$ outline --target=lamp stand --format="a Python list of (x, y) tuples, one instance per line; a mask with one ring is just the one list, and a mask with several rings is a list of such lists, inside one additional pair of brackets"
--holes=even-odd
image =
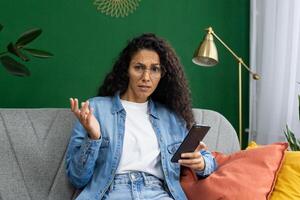
[(239, 87), (238, 91), (239, 97), (239, 139), (241, 149), (242, 147), (242, 63), (240, 61), (238, 62), (239, 68), (238, 76), (239, 82)]
[(243, 131), (242, 114), (243, 113), (242, 106), (242, 67), (244, 66), (251, 74), (255, 75), (250, 69), (243, 61), (240, 57), (235, 54), (233, 50), (225, 44), (225, 42), (216, 35), (212, 29), (208, 29), (208, 31), (231, 53), (238, 62), (238, 99), (239, 103), (238, 112), (239, 117), (238, 124), (239, 128), (238, 130), (240, 147), (242, 148), (243, 136)]
[(243, 129), (242, 116), (242, 67), (246, 68), (251, 75), (254, 80), (258, 80), (260, 79), (259, 75), (251, 71), (249, 67), (244, 63), (241, 57), (237, 56), (233, 50), (227, 45), (223, 41), (222, 39), (217, 36), (211, 27), (210, 27), (206, 29), (207, 33), (206, 37), (205, 38), (201, 43), (197, 50), (196, 51), (192, 60), (195, 64), (203, 66), (208, 66), (208, 67), (216, 65), (218, 62), (218, 56), (216, 47), (213, 41), (214, 36), (228, 51), (229, 51), (238, 62), (238, 94), (239, 108), (238, 106), (239, 118), (238, 123), (239, 127), (238, 130), (240, 146), (242, 148)]

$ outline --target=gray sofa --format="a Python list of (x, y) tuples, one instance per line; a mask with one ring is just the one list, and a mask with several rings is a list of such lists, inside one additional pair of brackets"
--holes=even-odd
[[(74, 188), (69, 184), (65, 174), (64, 158), (70, 134), (75, 118), (69, 109), (0, 109), (0, 200), (63, 200), (72, 199), (75, 192)], [(235, 131), (231, 125), (223, 116), (216, 112), (208, 110), (198, 109), (193, 109), (197, 123), (208, 125), (212, 127), (204, 141), (212, 151), (219, 151), (225, 153), (230, 153), (239, 150), (239, 145), (237, 136)]]

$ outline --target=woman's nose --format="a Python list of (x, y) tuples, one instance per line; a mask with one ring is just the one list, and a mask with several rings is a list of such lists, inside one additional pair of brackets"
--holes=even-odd
[(150, 80), (150, 70), (144, 70), (142, 75), (142, 79), (147, 81)]

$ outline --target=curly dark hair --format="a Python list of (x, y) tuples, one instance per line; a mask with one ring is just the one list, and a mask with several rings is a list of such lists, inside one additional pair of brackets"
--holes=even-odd
[(140, 36), (133, 38), (123, 50), (114, 64), (112, 71), (108, 73), (98, 91), (98, 96), (113, 96), (119, 90), (121, 95), (126, 92), (129, 83), (128, 68), (133, 55), (140, 50), (145, 49), (155, 51), (159, 56), (161, 65), (164, 73), (157, 87), (151, 96), (152, 100), (162, 103), (182, 118), (186, 123), (187, 128), (190, 128), (194, 122), (194, 119), (191, 106), (190, 90), (181, 64), (178, 57), (173, 49), (166, 41), (152, 33), (145, 33)]

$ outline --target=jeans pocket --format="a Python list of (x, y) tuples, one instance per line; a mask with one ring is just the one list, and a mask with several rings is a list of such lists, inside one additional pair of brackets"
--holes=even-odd
[(147, 181), (147, 184), (146, 182), (145, 187), (150, 189), (153, 190), (158, 190), (156, 189), (160, 190), (164, 190), (163, 183), (162, 181), (158, 179), (159, 180), (153, 180)]

